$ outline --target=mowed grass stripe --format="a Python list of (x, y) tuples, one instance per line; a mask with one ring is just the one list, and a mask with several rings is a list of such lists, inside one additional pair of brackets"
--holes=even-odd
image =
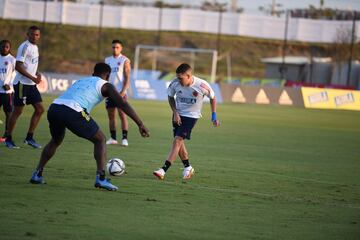
[[(172, 142), (171, 113), (166, 102), (130, 100), (151, 131), (151, 139), (144, 139), (140, 137), (134, 124), (130, 124), (129, 147), (108, 146), (108, 158), (119, 157), (125, 161), (127, 173), (121, 177), (113, 177), (112, 181), (121, 188), (116, 192), (100, 191), (94, 188), (95, 166), (91, 143), (77, 137), (68, 131), (63, 144), (45, 170), (44, 174), (48, 184), (44, 186), (35, 186), (28, 183), (32, 171), (38, 162), (40, 151), (28, 148), (21, 143), (25, 134), (32, 111), (31, 107), (26, 107), (14, 131), (14, 139), (22, 148), (12, 152), (0, 144), (0, 239), (7, 239), (177, 239), (357, 239), (360, 234), (360, 187), (359, 141), (360, 137), (359, 112), (341, 111), (308, 110), (288, 107), (226, 104), (219, 105), (218, 112), (222, 125), (217, 129), (211, 127), (209, 105), (205, 104), (203, 118), (198, 121), (188, 145), (190, 160), (196, 170), (195, 177), (186, 183), (181, 180), (182, 164), (178, 160), (169, 170), (164, 181), (157, 181), (151, 172), (163, 164)], [(101, 103), (91, 114), (108, 137), (107, 113)], [(34, 136), (43, 146), (50, 138), (46, 119), (44, 115)], [(44, 100), (47, 108), (53, 98), (45, 95)]]

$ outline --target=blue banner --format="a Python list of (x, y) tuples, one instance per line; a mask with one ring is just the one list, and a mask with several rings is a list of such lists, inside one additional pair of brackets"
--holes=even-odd
[[(137, 99), (154, 100), (167, 101), (167, 88), (170, 83), (170, 81), (161, 80), (157, 79), (160, 75), (161, 72), (155, 71), (151, 71), (143, 70), (138, 72), (138, 75), (136, 79), (132, 78), (131, 81), (131, 88), (128, 95), (132, 98)], [(77, 80), (86, 76), (82, 75), (72, 74), (67, 74), (51, 73), (47, 72), (43, 74), (42, 82), (37, 86), (40, 92), (43, 93), (58, 95), (64, 92)], [(223, 102), (221, 93), (220, 88), (218, 84), (210, 84), (213, 89), (215, 93), (216, 98), (219, 103)], [(209, 101), (208, 98), (204, 98), (205, 101)]]
[[(167, 92), (167, 88), (171, 81), (167, 81), (155, 79), (141, 79), (136, 79), (131, 81), (132, 93), (132, 98), (137, 99), (159, 100), (163, 101), (167, 101), (168, 97)], [(222, 103), (222, 98), (220, 89), (218, 84), (210, 84), (214, 91), (218, 103)], [(209, 101), (209, 99), (205, 97), (204, 101)]]

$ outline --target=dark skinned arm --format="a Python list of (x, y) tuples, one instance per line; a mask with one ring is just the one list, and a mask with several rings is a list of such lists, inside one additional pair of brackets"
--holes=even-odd
[(109, 83), (105, 83), (101, 88), (101, 92), (104, 97), (108, 97), (113, 101), (114, 101), (117, 107), (119, 108), (127, 115), (138, 125), (140, 134), (144, 137), (149, 137), (149, 131), (144, 125), (134, 110), (130, 105), (128, 102), (124, 101), (113, 85)]

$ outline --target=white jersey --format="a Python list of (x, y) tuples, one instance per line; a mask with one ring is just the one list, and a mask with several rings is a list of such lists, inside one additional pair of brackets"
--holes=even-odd
[(127, 57), (123, 55), (119, 55), (118, 57), (110, 56), (106, 58), (105, 59), (105, 63), (108, 64), (111, 68), (111, 73), (109, 78), (109, 82), (114, 85), (118, 92), (120, 92), (123, 88), (124, 78), (124, 74), (125, 62), (127, 61), (131, 62), (130, 61)]
[(213, 90), (209, 84), (204, 80), (197, 77), (193, 76), (193, 83), (188, 87), (182, 86), (177, 78), (173, 80), (170, 84), (168, 88), (168, 96), (172, 97), (176, 97), (176, 109), (180, 116), (195, 118), (201, 118), (201, 112), (203, 101), (204, 96), (210, 97), (209, 98), (214, 100), (215, 95)]
[[(20, 45), (17, 52), (16, 61), (23, 62), (24, 64), (25, 70), (30, 74), (36, 77), (36, 74), (38, 66), (39, 57), (39, 53), (37, 45), (31, 43), (27, 40)], [(37, 84), (30, 79), (19, 73), (18, 72), (13, 83), (17, 84), (19, 82), (25, 85), (34, 85)]]
[[(16, 59), (10, 54), (9, 54), (5, 56), (1, 56), (0, 54), (0, 93), (11, 93), (14, 91), (13, 88), (13, 82), (15, 75), (15, 69)], [(5, 91), (3, 87), (5, 84), (10, 86), (10, 90)]]

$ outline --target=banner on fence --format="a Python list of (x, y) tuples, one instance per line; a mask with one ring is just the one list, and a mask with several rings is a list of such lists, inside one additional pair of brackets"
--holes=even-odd
[(253, 86), (234, 84), (221, 84), (220, 86), (223, 99), (224, 102), (244, 103), (267, 104), (287, 105), (292, 106), (304, 106), (300, 88), (275, 87), (259, 86)]
[(360, 111), (360, 91), (350, 90), (327, 89), (302, 87), (301, 89), (304, 101), (305, 108), (331, 109), (336, 109), (355, 110)]

